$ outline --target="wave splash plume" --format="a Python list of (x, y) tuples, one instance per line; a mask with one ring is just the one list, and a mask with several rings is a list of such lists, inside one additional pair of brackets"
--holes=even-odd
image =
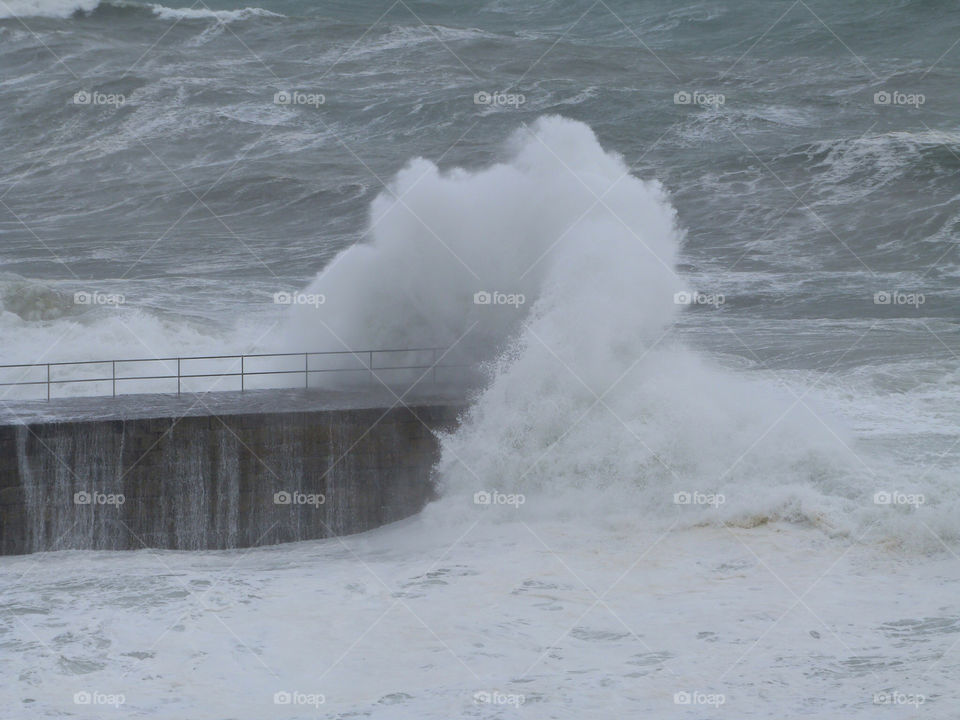
[[(513, 135), (504, 161), (483, 169), (442, 171), (422, 158), (411, 162), (373, 204), (368, 238), (340, 254), (306, 290), (327, 298), (319, 309), (293, 309), (286, 331), (289, 343), (325, 347), (401, 347), (454, 345), (458, 356), (487, 362), (490, 376), (458, 431), (445, 438), (438, 472), (445, 496), (435, 517), (458, 518), (473, 511), (472, 494), (492, 490), (526, 496), (525, 512), (556, 517), (618, 513), (653, 518), (681, 510), (692, 525), (717, 520), (750, 524), (781, 518), (840, 524), (848, 499), (862, 492), (844, 430), (815, 410), (813, 399), (798, 399), (771, 384), (724, 370), (678, 342), (669, 332), (679, 310), (673, 295), (686, 286), (674, 267), (682, 239), (672, 209), (660, 185), (633, 177), (620, 155), (605, 151), (588, 125), (557, 117), (546, 117)], [(478, 291), (523, 297), (522, 304), (477, 304)], [(683, 495), (723, 497), (709, 508), (677, 505)]]

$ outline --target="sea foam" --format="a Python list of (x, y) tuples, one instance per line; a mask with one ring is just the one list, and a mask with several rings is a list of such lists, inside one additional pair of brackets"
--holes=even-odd
[(99, 0), (8, 0), (0, 6), (0, 19), (32, 17), (67, 18), (78, 12), (92, 12), (99, 4)]
[[(814, 400), (761, 379), (725, 370), (683, 345), (670, 331), (682, 307), (674, 298), (687, 284), (674, 268), (683, 237), (661, 185), (634, 177), (620, 155), (604, 150), (592, 130), (582, 123), (548, 116), (518, 131), (506, 146), (505, 159), (486, 168), (442, 170), (422, 158), (408, 164), (374, 203), (367, 238), (336, 257), (306, 290), (327, 297), (321, 308), (294, 308), (287, 330), (291, 344), (346, 348), (369, 347), (453, 346), (458, 356), (488, 363), (489, 381), (455, 433), (445, 438), (437, 475), (445, 495), (442, 514), (447, 520), (471, 514), (477, 492), (526, 497), (525, 514), (672, 517), (679, 513), (687, 524), (721, 521), (750, 525), (778, 518), (815, 522), (835, 531), (846, 511), (867, 491), (848, 432)], [(497, 304), (482, 293), (523, 296), (524, 302)], [(699, 503), (699, 498), (720, 497), (723, 502)]]

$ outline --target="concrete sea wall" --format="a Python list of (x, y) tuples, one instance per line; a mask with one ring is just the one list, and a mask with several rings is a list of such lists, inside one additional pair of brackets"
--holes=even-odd
[(328, 408), (300, 411), (148, 418), (57, 420), (0, 425), (0, 555), (50, 550), (167, 548), (191, 550), (247, 547), (361, 532), (417, 513), (434, 494), (430, 474), (439, 450), (435, 431), (454, 428), (460, 407), (454, 404), (430, 404), (422, 406), (349, 409)]

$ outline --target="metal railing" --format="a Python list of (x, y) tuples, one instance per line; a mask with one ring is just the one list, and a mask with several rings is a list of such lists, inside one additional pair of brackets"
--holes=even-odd
[[(378, 379), (377, 371), (421, 370), (425, 371), (421, 380), (429, 373), (432, 383), (437, 383), (437, 368), (462, 368), (467, 366), (454, 364), (439, 364), (448, 348), (425, 348), (384, 349), (353, 351), (349, 350), (294, 353), (269, 353), (122, 359), (0, 365), (0, 374), (23, 368), (22, 377), (32, 372), (40, 372), (40, 379), (27, 380), (23, 379), (0, 382), (0, 387), (46, 386), (46, 400), (50, 400), (52, 386), (82, 383), (110, 383), (112, 398), (118, 395), (118, 385), (131, 381), (142, 381), (176, 380), (176, 394), (181, 394), (185, 380), (220, 378), (240, 378), (240, 392), (250, 389), (246, 379), (254, 377), (289, 375), (303, 375), (303, 388), (310, 388), (310, 376), (322, 373), (366, 373), (372, 383)], [(55, 371), (96, 365), (111, 366), (109, 377), (55, 377)], [(375, 357), (402, 353), (431, 353), (430, 363), (422, 360), (398, 364), (375, 364)], [(250, 370), (247, 361), (283, 358), (288, 362), (297, 358), (303, 358), (303, 365), (297, 367)], [(356, 367), (341, 367), (325, 368), (311, 367), (311, 358), (336, 356), (352, 358), (360, 364)], [(235, 367), (225, 371), (190, 372), (189, 364), (201, 362), (239, 361), (239, 370)], [(143, 364), (162, 363), (171, 371), (161, 374), (123, 374), (123, 367), (135, 364)], [(281, 388), (296, 387), (300, 385), (289, 385)], [(171, 368), (176, 362), (176, 372)]]

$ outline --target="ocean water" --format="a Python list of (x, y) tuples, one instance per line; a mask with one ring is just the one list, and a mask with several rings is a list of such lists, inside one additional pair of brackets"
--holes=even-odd
[[(416, 518), (363, 536), (232, 552), (49, 553), (0, 561), (0, 717), (181, 718), (956, 717), (960, 630), (958, 531), (960, 450), (959, 50), (960, 13), (941, 2), (480, 2), (197, 3), (191, 6), (85, 0), (5, 0), (0, 9), (0, 363), (378, 347), (454, 347), (451, 356), (484, 369), (460, 429), (444, 439), (436, 477), (441, 497)], [(274, 302), (285, 291), (324, 301), (290, 306)]]

